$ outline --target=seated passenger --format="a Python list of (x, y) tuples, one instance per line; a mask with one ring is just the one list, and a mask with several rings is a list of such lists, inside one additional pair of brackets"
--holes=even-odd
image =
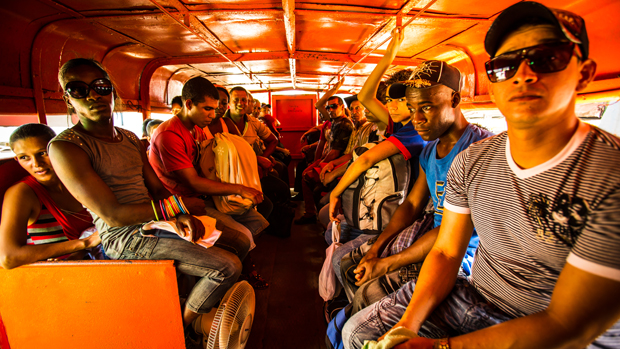
[[(99, 231), (106, 254), (113, 259), (123, 259), (174, 260), (177, 271), (199, 277), (184, 306), (183, 321), (186, 328), (201, 314), (209, 312), (236, 281), (241, 271), (241, 261), (248, 252), (250, 241), (241, 233), (222, 226), (223, 231), (215, 246), (207, 249), (183, 239), (178, 235), (162, 230), (145, 230), (141, 228), (144, 223), (155, 220), (176, 218), (177, 229), (188, 234), (192, 241), (199, 241), (205, 233), (204, 227), (198, 219), (172, 203), (180, 197), (172, 197), (160, 181), (147, 160), (145, 152), (134, 133), (114, 126), (112, 114), (117, 96), (108, 74), (101, 64), (93, 60), (77, 58), (66, 62), (59, 71), (59, 82), (65, 92), (63, 97), (71, 114), (76, 113), (80, 120), (75, 126), (63, 132), (51, 141), (49, 148), (51, 161), (59, 177), (70, 191), (90, 212)], [(180, 199), (192, 214), (204, 214), (204, 201), (186, 197)], [(193, 335), (193, 331), (188, 331), (188, 339)]]
[(314, 162), (307, 167), (303, 174), (302, 188), (305, 205), (305, 214), (295, 221), (295, 224), (311, 224), (316, 223), (317, 219), (318, 202), (321, 197), (321, 193), (328, 190), (323, 186), (320, 180), (320, 173), (323, 167), (328, 163), (344, 154), (350, 139), (353, 132), (353, 123), (344, 114), (344, 103), (342, 99), (334, 95), (343, 84), (344, 79), (341, 79), (338, 83), (323, 96), (315, 105), (322, 115), (329, 115), (329, 126), (323, 125), (323, 136), (320, 140), (316, 150)]
[(173, 115), (177, 115), (181, 110), (183, 105), (182, 98), (181, 96), (176, 96), (172, 99), (171, 104), (171, 112)]
[[(551, 9), (535, 2), (520, 2), (508, 8), (495, 19), (485, 37), (485, 49), (492, 58), (486, 65), (492, 97), (508, 123), (508, 131), (474, 144), (455, 158), (448, 173), (442, 223), (436, 242), (424, 262), (417, 282), (409, 282), (395, 292), (357, 314), (368, 319), (366, 326), (354, 328), (344, 327), (343, 338), (347, 348), (361, 348), (365, 339), (376, 339), (392, 328), (404, 327), (420, 335), (395, 348), (619, 348), (620, 320), (620, 200), (620, 138), (580, 121), (575, 114), (576, 93), (584, 90), (595, 75), (596, 63), (590, 59), (584, 19), (568, 11)], [(456, 276), (475, 224), (480, 240), (470, 278)]]
[(364, 153), (354, 162), (349, 167), (340, 181), (330, 194), (330, 201), (329, 216), (331, 220), (339, 222), (338, 216), (341, 211), (341, 195), (359, 176), (378, 162), (400, 152), (411, 164), (412, 173), (410, 181), (415, 181), (417, 177), (418, 163), (418, 158), (425, 144), (410, 121), (412, 116), (407, 104), (404, 85), (391, 84), (387, 89), (386, 107), (376, 97), (377, 90), (382, 76), (389, 67), (403, 39), (403, 35), (400, 26), (394, 30), (393, 37), (386, 51), (385, 55), (370, 75), (358, 95), (358, 99), (375, 116), (384, 123), (389, 125), (387, 130), (393, 134), (384, 141)]
[(5, 193), (0, 228), (0, 263), (4, 269), (10, 269), (31, 263), (52, 258), (63, 259), (82, 259), (87, 256), (86, 249), (100, 245), (101, 240), (98, 231), (86, 238), (80, 239), (82, 232), (93, 225), (92, 218), (86, 210), (67, 190), (56, 174), (50, 162), (47, 151), (48, 142), (57, 135), (52, 129), (42, 124), (27, 124), (19, 127), (10, 135), (9, 145), (16, 155), (15, 159), (30, 175), (9, 188)]
[(150, 143), (154, 132), (164, 121), (157, 119), (151, 119), (147, 126), (147, 139), (148, 139)]
[[(237, 195), (250, 200), (256, 205), (260, 204), (263, 200), (263, 193), (253, 188), (238, 184), (222, 182), (206, 178), (197, 172), (199, 154), (200, 150), (198, 145), (208, 138), (204, 131), (214, 118), (220, 95), (217, 89), (207, 79), (200, 77), (195, 77), (185, 83), (182, 90), (182, 102), (184, 106), (177, 115), (161, 124), (156, 130), (153, 135), (149, 162), (166, 188), (172, 193), (188, 197), (199, 197), (205, 200), (205, 215), (216, 218), (218, 223), (244, 233), (250, 241), (252, 250), (255, 246), (253, 236), (258, 235), (269, 225), (267, 221), (262, 215), (252, 208), (241, 214), (229, 215), (218, 211), (213, 200), (213, 196)], [(256, 289), (265, 288), (269, 285), (253, 270), (251, 262), (248, 258), (244, 264), (245, 270), (244, 275), (249, 274), (251, 283)]]
[[(356, 249), (344, 258), (341, 263), (342, 279), (347, 296), (353, 303), (352, 314), (377, 301), (400, 288), (404, 283), (404, 276), (399, 273), (402, 267), (423, 262), (434, 243), (441, 223), (443, 211), (443, 196), (447, 173), (454, 157), (472, 143), (491, 136), (491, 133), (467, 122), (460, 109), (460, 72), (455, 68), (442, 61), (426, 61), (415, 70), (410, 80), (405, 82), (408, 86), (406, 90), (408, 106), (413, 112), (412, 122), (422, 138), (429, 142), (420, 155), (419, 175), (411, 191), (402, 205), (398, 207), (387, 227), (365, 253), (366, 248)], [(402, 252), (383, 258), (379, 258), (393, 238), (406, 229), (412, 229), (408, 243), (417, 238), (414, 243), (402, 247)], [(427, 232), (418, 230), (427, 228), (423, 223), (407, 228), (423, 215), (430, 194), (434, 208), (434, 223), (428, 227), (433, 229)], [(462, 263), (463, 273), (469, 276), (475, 250), (478, 245), (478, 236), (474, 233), (469, 243), (467, 253)], [(415, 277), (415, 267), (406, 278), (411, 279)], [(365, 320), (355, 316), (351, 321), (358, 323)]]
[(187, 81), (183, 87), (182, 96), (182, 102), (184, 106), (179, 113), (169, 120), (162, 123), (153, 134), (151, 150), (149, 157), (149, 162), (164, 185), (171, 193), (191, 197), (202, 197), (205, 201), (207, 215), (215, 218), (228, 227), (245, 233), (251, 242), (251, 248), (254, 247), (253, 236), (258, 234), (267, 227), (268, 223), (259, 213), (251, 209), (240, 215), (230, 216), (218, 211), (211, 196), (239, 195), (257, 204), (263, 202), (263, 193), (253, 188), (237, 184), (219, 182), (200, 176), (197, 171), (199, 152), (198, 144), (208, 138), (203, 129), (209, 125), (215, 116), (215, 110), (219, 102), (219, 94), (216, 88), (206, 78), (196, 77)]
[[(290, 200), (290, 192), (289, 185), (278, 178), (277, 173), (270, 175), (272, 169), (275, 161), (270, 160), (270, 156), (277, 147), (278, 141), (268, 128), (257, 119), (247, 114), (249, 93), (243, 87), (237, 86), (230, 90), (231, 97), (229, 110), (226, 112), (224, 117), (233, 121), (234, 128), (253, 148), (257, 156), (259, 169), (263, 171), (261, 178), (261, 185), (265, 194), (276, 207), (280, 205), (286, 205)], [(275, 222), (269, 218), (270, 224)]]

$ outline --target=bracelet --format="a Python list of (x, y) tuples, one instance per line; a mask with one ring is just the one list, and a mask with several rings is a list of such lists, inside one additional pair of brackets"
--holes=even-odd
[[(170, 220), (175, 217), (181, 214), (190, 214), (187, 208), (180, 197), (176, 195), (173, 195), (169, 197), (158, 201), (158, 204), (162, 212), (162, 220)], [(159, 220), (159, 218), (156, 211), (154, 202), (151, 201), (157, 219)]]
[(164, 208), (162, 200), (160, 200), (159, 203), (160, 208), (162, 213), (163, 219), (164, 220), (169, 220), (169, 217), (166, 216), (166, 212)]
[(155, 215), (156, 221), (159, 221), (159, 218), (157, 213), (156, 210), (153, 200), (151, 200), (152, 207)]
[(433, 349), (450, 349), (449, 338), (447, 337), (445, 338), (439, 339), (434, 342), (433, 345)]

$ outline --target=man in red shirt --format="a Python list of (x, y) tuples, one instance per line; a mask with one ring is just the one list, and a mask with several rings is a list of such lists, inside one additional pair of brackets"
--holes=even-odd
[(197, 145), (207, 138), (202, 128), (210, 124), (215, 117), (215, 111), (218, 106), (220, 96), (218, 90), (206, 78), (197, 77), (187, 81), (182, 90), (183, 107), (174, 117), (160, 125), (153, 134), (149, 161), (160, 179), (171, 193), (187, 196), (205, 196), (206, 214), (217, 219), (222, 224), (245, 233), (252, 240), (252, 236), (261, 232), (268, 224), (262, 215), (252, 209), (241, 215), (230, 216), (217, 211), (210, 196), (238, 195), (251, 200), (256, 204), (263, 202), (263, 195), (260, 191), (239, 184), (223, 183), (199, 176), (196, 169), (199, 149)]

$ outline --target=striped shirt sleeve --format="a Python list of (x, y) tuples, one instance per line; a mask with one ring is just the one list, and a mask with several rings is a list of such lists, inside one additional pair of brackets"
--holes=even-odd
[[(596, 275), (620, 281), (620, 242), (620, 189), (617, 189), (600, 203), (588, 216), (588, 221), (568, 257), (567, 262), (578, 268)], [(574, 212), (573, 215), (578, 215), (578, 212)]]
[(471, 214), (466, 189), (466, 184), (465, 167), (469, 151), (467, 150), (458, 154), (452, 163), (447, 175), (447, 180), (445, 197), (444, 202), (444, 208), (456, 213), (465, 214)]

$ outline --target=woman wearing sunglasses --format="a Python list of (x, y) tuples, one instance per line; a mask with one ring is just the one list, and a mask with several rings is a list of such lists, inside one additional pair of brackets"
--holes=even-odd
[(180, 272), (200, 278), (186, 300), (182, 319), (187, 327), (201, 314), (209, 312), (238, 278), (241, 270), (241, 261), (249, 250), (250, 242), (242, 233), (222, 227), (222, 233), (215, 246), (206, 249), (162, 230), (142, 230), (143, 221), (176, 219), (177, 231), (188, 233), (194, 242), (202, 238), (205, 232), (203, 224), (189, 213), (204, 214), (204, 203), (201, 199), (173, 196), (166, 190), (147, 160), (145, 152), (135, 134), (121, 128), (114, 127), (112, 114), (115, 104), (116, 92), (105, 69), (96, 61), (85, 59), (73, 59), (63, 65), (59, 73), (59, 82), (65, 92), (63, 97), (70, 112), (76, 113), (79, 118), (78, 124), (63, 132), (51, 141), (49, 148), (51, 160), (60, 178), (70, 191), (90, 212), (99, 231), (106, 254), (113, 259), (148, 259), (155, 260), (172, 259)]
[(52, 129), (42, 124), (26, 124), (19, 127), (11, 134), (9, 143), (17, 161), (30, 174), (7, 190), (4, 196), (2, 219), (0, 226), (0, 259), (3, 269), (10, 269), (23, 265), (51, 258), (60, 259), (82, 259), (87, 256), (86, 249), (99, 245), (101, 241), (97, 232), (86, 238), (80, 239), (81, 233), (94, 225), (91, 216), (67, 190), (57, 176), (50, 162), (47, 150), (48, 142), (57, 135)]

